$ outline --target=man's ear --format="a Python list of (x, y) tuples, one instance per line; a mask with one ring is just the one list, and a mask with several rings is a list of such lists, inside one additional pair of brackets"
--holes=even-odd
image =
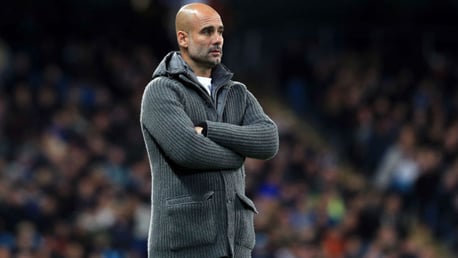
[(186, 32), (182, 31), (178, 31), (177, 34), (177, 38), (178, 44), (180, 47), (187, 48), (188, 46), (188, 34)]

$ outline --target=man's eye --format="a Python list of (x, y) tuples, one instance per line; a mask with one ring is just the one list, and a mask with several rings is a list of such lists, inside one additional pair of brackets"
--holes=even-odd
[(211, 28), (207, 28), (202, 30), (202, 34), (207, 35), (211, 35), (212, 34), (214, 30), (211, 29)]

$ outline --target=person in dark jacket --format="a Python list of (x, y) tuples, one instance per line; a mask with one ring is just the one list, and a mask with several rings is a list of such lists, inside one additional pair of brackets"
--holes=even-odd
[(279, 143), (277, 126), (265, 113), (256, 99), (244, 84), (232, 80), (233, 74), (221, 63), (224, 27), (220, 15), (210, 6), (199, 3), (184, 5), (178, 12), (176, 18), (176, 34), (180, 51), (173, 51), (166, 55), (153, 73), (153, 78), (145, 88), (142, 100), (140, 119), (143, 136), (150, 163), (152, 176), (151, 213), (148, 248), (148, 256), (154, 258), (207, 258), (230, 257), (243, 258), (250, 257), (255, 244), (253, 217), (257, 212), (254, 204), (245, 194), (245, 177), (244, 162), (247, 157), (266, 160), (274, 157), (278, 151)]

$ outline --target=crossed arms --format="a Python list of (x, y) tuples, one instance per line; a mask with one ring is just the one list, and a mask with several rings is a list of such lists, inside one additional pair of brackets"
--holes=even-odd
[(247, 91), (245, 110), (240, 110), (244, 113), (242, 124), (238, 125), (221, 122), (206, 121), (206, 137), (201, 134), (202, 127), (197, 126), (192, 122), (180, 100), (183, 96), (178, 87), (171, 87), (169, 79), (159, 78), (152, 81), (145, 90), (142, 101), (141, 116), (141, 124), (150, 134), (161, 148), (166, 156), (178, 165), (191, 169), (203, 170), (222, 169), (236, 169), (242, 166), (246, 157), (261, 159), (268, 159), (274, 156), (278, 150), (278, 132), (275, 124), (263, 111), (258, 102), (252, 94)]

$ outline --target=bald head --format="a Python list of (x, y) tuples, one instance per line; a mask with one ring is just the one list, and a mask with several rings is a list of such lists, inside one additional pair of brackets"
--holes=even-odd
[(183, 31), (188, 32), (195, 26), (196, 26), (199, 21), (204, 20), (209, 18), (207, 17), (213, 17), (217, 16), (220, 20), (221, 19), (218, 13), (211, 7), (205, 4), (201, 3), (192, 3), (183, 6), (178, 12), (176, 16), (175, 26), (177, 31)]
[(179, 10), (176, 16), (176, 32), (178, 45), (183, 59), (190, 66), (197, 76), (202, 76), (209, 77), (212, 68), (221, 62), (222, 55), (223, 37), (224, 27), (220, 15), (211, 7), (205, 4), (199, 3), (193, 3), (184, 6)]

